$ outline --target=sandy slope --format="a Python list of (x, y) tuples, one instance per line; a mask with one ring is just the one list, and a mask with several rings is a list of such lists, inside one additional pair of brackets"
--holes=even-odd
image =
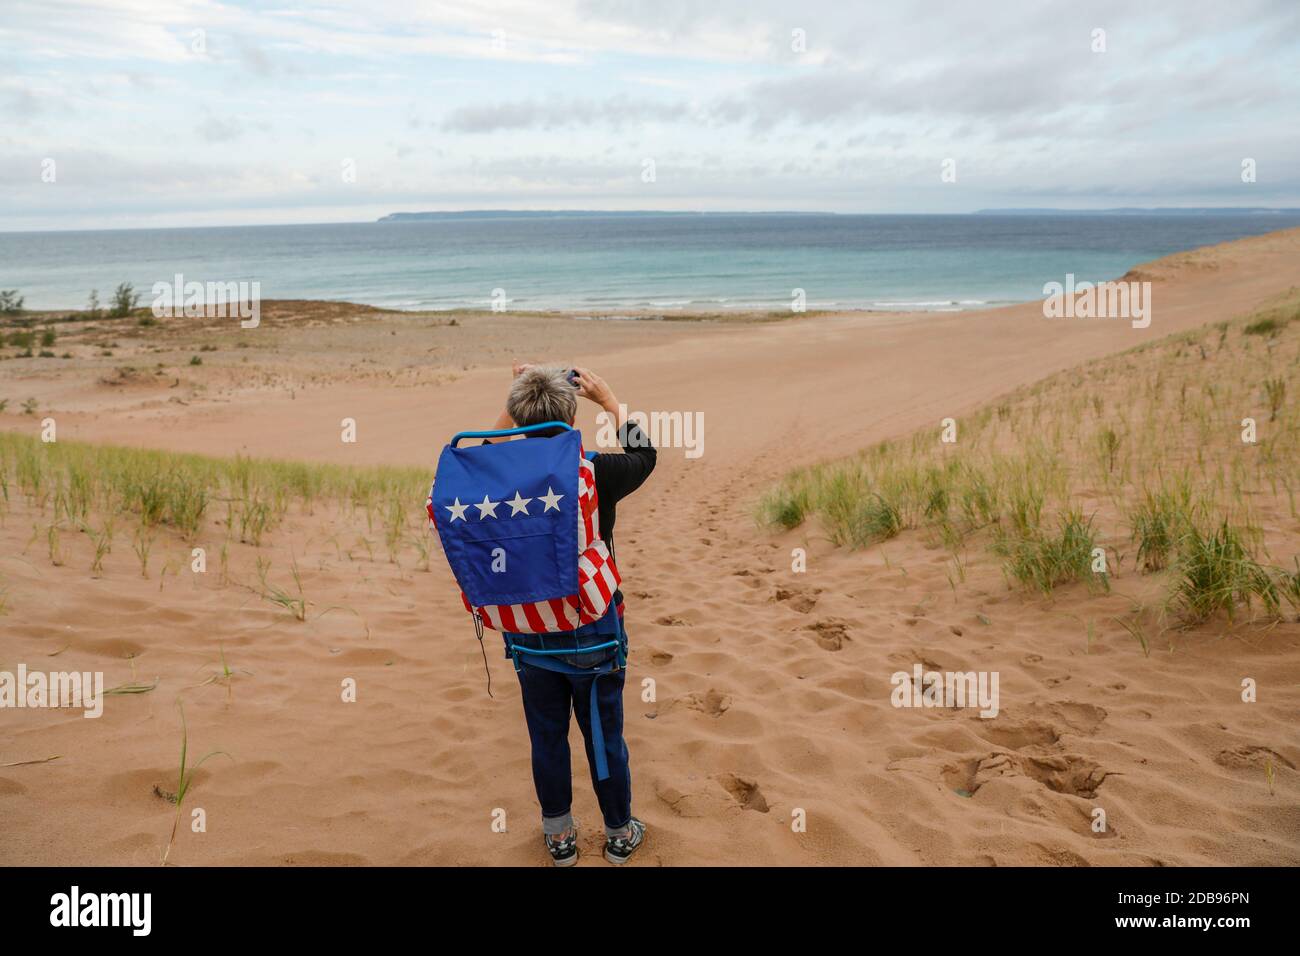
[[(332, 461), (429, 464), (455, 429), (490, 423), (504, 395), (510, 357), (567, 359), (599, 369), (632, 408), (704, 413), (706, 454), (696, 460), (667, 448), (649, 485), (620, 507), (619, 540), (633, 653), (626, 703), (637, 811), (653, 829), (641, 863), (1140, 864), (1300, 862), (1300, 819), (1295, 800), (1300, 635), (1292, 624), (1252, 638), (1197, 638), (1175, 654), (1144, 657), (1123, 633), (1101, 632), (1088, 654), (1068, 597), (1052, 606), (1008, 591), (994, 563), (979, 565), (958, 595), (947, 586), (942, 559), (909, 538), (850, 556), (796, 533), (774, 539), (752, 522), (753, 499), (791, 464), (835, 455), (961, 413), (1024, 382), (1154, 337), (1235, 316), (1300, 282), (1300, 231), (1294, 230), (1164, 259), (1139, 271), (1156, 282), (1152, 327), (1137, 331), (1123, 321), (1043, 320), (1039, 304), (961, 315), (819, 317), (769, 325), (608, 324), (517, 316), (468, 316), (455, 328), (373, 318), (357, 324), (212, 330), (211, 341), (257, 335), (244, 354), (220, 352), (192, 372), (172, 357), (190, 353), (160, 335), (171, 370), (156, 384), (100, 385), (105, 361), (0, 363), (0, 396), (12, 400), (0, 427), (34, 429), (13, 407), (30, 393), (58, 420), (61, 438)], [(229, 585), (188, 573), (186, 545), (162, 540), (147, 581), (123, 539), (98, 581), (88, 575), (88, 544), (70, 540), (64, 566), (52, 567), (34, 533), (37, 517), (16, 503), (0, 533), (0, 580), (10, 613), (0, 619), (0, 668), (104, 669), (109, 684), (160, 677), (154, 694), (110, 698), (102, 720), (46, 711), (0, 712), (0, 764), (61, 754), (54, 762), (0, 769), (0, 863), (154, 864), (172, 815), (153, 787), (173, 791), (180, 724), (173, 698), (184, 692), (192, 752), (229, 751), (204, 765), (190, 800), (209, 814), (207, 834), (183, 833), (171, 860), (186, 863), (542, 863), (526, 741), (515, 678), (488, 634), (495, 700), (486, 698), (479, 648), (438, 553), (425, 574), (408, 551), (397, 566), (357, 541), (366, 528), (325, 510), (298, 515), (266, 546), (271, 580), (286, 586), (296, 558), (312, 608), (304, 624), (256, 596), (253, 549), (237, 547)], [(888, 676), (918, 660), (945, 670), (999, 670), (1003, 713), (992, 722), (954, 711), (894, 710)], [(574, 781), (588, 862), (596, 866), (598, 816), (578, 749)], [(238, 675), (231, 690), (205, 681), (222, 644)], [(1249, 708), (1236, 697), (1242, 672), (1276, 690)], [(808, 573), (790, 572), (790, 547), (810, 547)], [(341, 418), (358, 420), (359, 443), (339, 442)], [(358, 680), (358, 703), (339, 702), (342, 678)], [(1108, 811), (1107, 834), (1088, 830), (1094, 806)], [(1275, 754), (1276, 794), (1268, 794), (1262, 767)], [(807, 811), (807, 833), (791, 832), (793, 808)], [(495, 809), (507, 811), (507, 833), (492, 831)], [(656, 702), (642, 700), (643, 679), (653, 678)], [(439, 343), (426, 370), (421, 341)]]

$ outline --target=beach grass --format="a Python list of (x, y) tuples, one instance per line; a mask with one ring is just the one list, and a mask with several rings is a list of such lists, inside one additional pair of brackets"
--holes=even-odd
[(170, 835), (162, 856), (162, 864), (166, 865), (175, 842), (184, 801), (193, 783), (194, 773), (209, 759), (218, 755), (230, 757), (223, 751), (211, 751), (192, 764), (188, 764), (188, 734), (183, 705), (178, 698), (177, 703), (181, 721), (181, 744), (177, 788), (174, 794), (167, 795), (176, 807)]
[(115, 534), (124, 529), (129, 533), (141, 572), (147, 577), (151, 552), (158, 534), (168, 532), (190, 543), (224, 525), (225, 535), (257, 548), (295, 508), (307, 514), (318, 504), (327, 504), (383, 528), (393, 562), (419, 520), (419, 505), (427, 491), (431, 474), (423, 468), (343, 466), (240, 457), (226, 458), (69, 441), (45, 442), (22, 433), (0, 431), (0, 520), (16, 495), (23, 497), (45, 520), (44, 535), (53, 556), (62, 531), (83, 531), (94, 542), (93, 574), (102, 573), (104, 557), (112, 551)]
[(957, 418), (956, 441), (945, 442), (935, 426), (863, 449), (853, 456), (794, 469), (758, 500), (757, 519), (769, 528), (825, 535), (834, 545), (860, 549), (916, 529), (950, 551), (959, 573), (949, 583), (964, 580), (969, 542), (978, 538), (999, 561), (1010, 585), (1046, 595), (1076, 582), (1103, 593), (1126, 556), (1132, 573), (1162, 576), (1167, 610), (1179, 624), (1198, 624), (1221, 614), (1233, 619), (1242, 611), (1276, 618), (1288, 606), (1300, 613), (1300, 558), (1294, 572), (1272, 565), (1257, 511), (1263, 506), (1281, 507), (1294, 522), (1300, 473), (1300, 403), (1287, 400), (1300, 386), (1300, 290), (1294, 289), (1247, 317), (1169, 336), (1046, 378)]

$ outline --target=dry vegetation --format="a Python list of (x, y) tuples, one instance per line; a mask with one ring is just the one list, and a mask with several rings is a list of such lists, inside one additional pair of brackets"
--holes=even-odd
[[(25, 500), (27, 517), (35, 519), (27, 550), (40, 542), (51, 565), (62, 566), (77, 558), (91, 575), (103, 574), (105, 558), (126, 541), (134, 553), (140, 574), (148, 578), (156, 541), (165, 536), (171, 544), (217, 544), (225, 584), (230, 550), (235, 542), (258, 549), (293, 509), (309, 514), (317, 505), (330, 508), (339, 523), (359, 532), (369, 553), (376, 537), (392, 562), (396, 562), (409, 549), (427, 570), (430, 544), (420, 507), (430, 477), (422, 468), (362, 468), (238, 458), (228, 459), (71, 442), (48, 442), (11, 432), (0, 432), (0, 524), (6, 520), (15, 497)], [(257, 561), (261, 594), (303, 618), (306, 605), (295, 568), (296, 596), (267, 582), (267, 563)]]
[[(944, 442), (942, 430), (921, 430), (908, 440), (880, 443), (851, 458), (794, 470), (759, 503), (760, 520), (772, 526), (819, 528), (836, 544), (857, 549), (913, 531), (951, 551), (950, 585), (960, 589), (975, 544), (998, 558), (1009, 585), (1051, 595), (1056, 588), (1074, 583), (1104, 593), (1118, 574), (1137, 574), (1159, 585), (1157, 600), (1140, 599), (1128, 626), (1145, 647), (1150, 629), (1162, 632), (1223, 617), (1260, 623), (1300, 613), (1300, 568), (1296, 494), (1300, 489), (1300, 290), (1293, 290), (1278, 302), (1244, 319), (1179, 334), (1045, 379), (955, 421), (955, 441)], [(1247, 418), (1254, 420), (1254, 442), (1246, 440)]]

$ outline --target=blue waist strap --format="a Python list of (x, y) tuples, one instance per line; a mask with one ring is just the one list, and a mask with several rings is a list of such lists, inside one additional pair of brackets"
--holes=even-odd
[[(508, 655), (513, 659), (516, 670), (525, 664), (571, 676), (592, 676), (592, 685), (590, 693), (590, 722), (592, 737), (592, 747), (595, 757), (597, 779), (602, 781), (609, 778), (609, 771), (595, 685), (598, 678), (626, 667), (626, 647), (621, 637), (600, 644), (582, 648), (536, 649), (518, 645), (511, 639), (514, 635), (505, 636)], [(597, 667), (584, 669), (554, 658), (560, 655), (572, 655), (576, 652), (585, 653), (616, 648), (617, 652), (614, 658)], [(527, 662), (520, 658), (527, 654)]]
[[(509, 647), (512, 652), (516, 652), (544, 656), (572, 655), (579, 653), (584, 654), (620, 646), (621, 642), (617, 640), (612, 640), (601, 644), (576, 648), (538, 649), (521, 646), (510, 643)], [(571, 673), (580, 674), (596, 672), (596, 668), (584, 670), (564, 663)]]

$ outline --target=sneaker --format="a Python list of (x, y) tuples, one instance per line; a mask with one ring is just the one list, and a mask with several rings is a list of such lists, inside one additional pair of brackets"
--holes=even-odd
[(544, 842), (551, 856), (554, 866), (561, 867), (567, 867), (576, 863), (578, 859), (577, 834), (577, 826), (575, 822), (567, 836), (557, 840), (544, 834)]
[(635, 851), (644, 844), (646, 833), (646, 827), (644, 823), (633, 816), (629, 822), (627, 835), (620, 837), (607, 837), (604, 853), (605, 858), (610, 864), (621, 865), (629, 860)]

